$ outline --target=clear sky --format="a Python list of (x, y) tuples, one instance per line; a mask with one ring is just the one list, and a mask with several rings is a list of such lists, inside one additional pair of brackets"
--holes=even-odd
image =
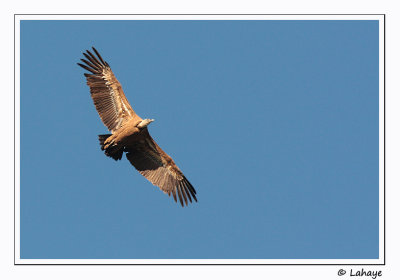
[[(299, 258), (378, 258), (378, 21), (22, 21), (21, 29), (21, 258), (270, 258), (274, 259)], [(125, 158), (117, 162), (105, 156), (99, 146), (97, 135), (108, 133), (96, 112), (81, 68), (76, 65), (85, 50), (94, 45), (112, 68), (134, 110), (143, 118), (155, 118), (148, 128), (154, 139), (174, 160), (197, 190), (199, 202), (183, 208), (141, 176)]]

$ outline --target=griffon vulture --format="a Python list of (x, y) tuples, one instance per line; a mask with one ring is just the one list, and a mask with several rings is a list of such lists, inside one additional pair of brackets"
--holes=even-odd
[(99, 135), (101, 150), (104, 150), (106, 155), (116, 160), (120, 160), (124, 152), (130, 163), (146, 178), (153, 184), (159, 187), (162, 191), (170, 196), (171, 192), (176, 202), (178, 195), (181, 205), (188, 204), (188, 200), (192, 203), (192, 198), (197, 202), (196, 195), (196, 191), (169, 155), (164, 152), (152, 138), (149, 133), (147, 126), (155, 120), (151, 119), (143, 119), (138, 116), (132, 108), (124, 94), (121, 85), (114, 75), (108, 63), (104, 61), (96, 49), (93, 48), (95, 55), (88, 50), (83, 54), (86, 59), (80, 59), (84, 64), (78, 63), (78, 65), (91, 73), (83, 73), (86, 78), (95, 107), (101, 119), (104, 124), (112, 134)]

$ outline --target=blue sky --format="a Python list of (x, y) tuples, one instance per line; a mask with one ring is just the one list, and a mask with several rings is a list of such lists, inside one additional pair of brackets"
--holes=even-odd
[[(21, 258), (247, 258), (278, 259), (301, 258), (307, 259), (378, 258), (378, 151), (378, 21), (22, 21), (21, 29)], [(85, 50), (94, 45), (112, 68), (134, 110), (143, 118), (155, 118), (149, 129), (154, 139), (171, 156), (197, 190), (199, 203), (183, 208), (140, 175), (126, 159), (116, 162), (101, 152), (96, 135), (108, 133), (95, 111), (81, 68), (76, 65)]]

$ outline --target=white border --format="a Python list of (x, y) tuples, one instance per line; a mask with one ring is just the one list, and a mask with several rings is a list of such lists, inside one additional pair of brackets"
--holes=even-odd
[[(15, 264), (343, 264), (384, 264), (384, 211), (385, 207), (384, 202), (384, 46), (384, 15), (15, 15)], [(20, 21), (23, 20), (378, 20), (379, 22), (379, 259), (21, 259), (20, 256)]]

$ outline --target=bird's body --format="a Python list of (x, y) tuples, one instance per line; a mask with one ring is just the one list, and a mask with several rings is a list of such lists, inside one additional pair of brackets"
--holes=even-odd
[(176, 202), (178, 196), (182, 206), (189, 201), (192, 202), (192, 198), (196, 201), (196, 191), (177, 166), (169, 155), (162, 150), (149, 134), (147, 126), (155, 120), (140, 118), (134, 111), (127, 100), (123, 91), (121, 85), (114, 75), (108, 63), (104, 61), (96, 49), (92, 48), (97, 57), (89, 51), (83, 55), (88, 59), (80, 59), (87, 65), (77, 64), (92, 73), (90, 74), (84, 73), (90, 89), (92, 99), (101, 119), (105, 125), (111, 132), (111, 134), (99, 135), (100, 144), (106, 155), (116, 160), (120, 160), (125, 151), (126, 157), (135, 168), (152, 183), (157, 186), (168, 195), (172, 194)]

